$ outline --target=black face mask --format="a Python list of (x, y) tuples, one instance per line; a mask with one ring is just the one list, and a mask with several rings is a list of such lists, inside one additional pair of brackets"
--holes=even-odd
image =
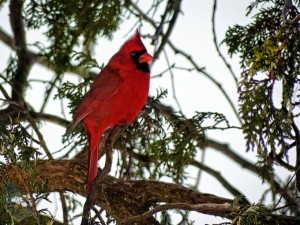
[(138, 69), (139, 69), (145, 72), (150, 72), (149, 65), (149, 64), (145, 62), (143, 63), (139, 63), (139, 59), (141, 55), (147, 52), (145, 48), (144, 50), (138, 51), (133, 51), (130, 53), (131, 57), (135, 63)]

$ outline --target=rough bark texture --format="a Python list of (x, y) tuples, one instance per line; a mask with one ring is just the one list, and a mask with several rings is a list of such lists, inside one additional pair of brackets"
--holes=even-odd
[[(149, 207), (161, 202), (170, 203), (187, 203), (193, 205), (208, 203), (221, 204), (228, 203), (228, 207), (222, 211), (212, 208), (210, 213), (218, 216), (225, 217), (229, 213), (231, 200), (208, 194), (202, 194), (198, 192), (181, 186), (176, 184), (167, 183), (158, 181), (146, 180), (131, 181), (121, 180), (109, 176), (104, 179), (102, 184), (97, 189), (96, 203), (105, 208), (119, 223), (133, 216), (142, 214), (149, 210)], [(85, 192), (86, 167), (77, 161), (58, 160), (56, 161), (37, 161), (36, 168), (37, 176), (25, 171), (13, 165), (9, 165), (5, 170), (9, 177), (20, 191), (25, 193), (30, 181), (34, 177), (37, 185), (42, 188), (43, 192), (66, 191), (70, 191), (84, 196)], [(198, 207), (195, 211), (206, 213), (204, 208)], [(0, 177), (4, 176), (3, 171), (0, 175)]]

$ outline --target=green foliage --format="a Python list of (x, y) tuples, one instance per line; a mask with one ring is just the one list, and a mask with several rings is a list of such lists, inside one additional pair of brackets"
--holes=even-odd
[[(233, 26), (227, 31), (225, 40), (222, 42), (227, 44), (229, 48), (229, 54), (240, 54), (241, 60), (241, 64), (244, 70), (239, 83), (239, 87), (240, 115), (243, 121), (242, 127), (247, 141), (247, 150), (254, 149), (258, 151), (260, 158), (260, 165), (269, 167), (268, 159), (280, 158), (284, 156), (295, 139), (295, 133), (298, 129), (295, 125), (294, 120), (298, 117), (297, 110), (299, 103), (299, 99), (295, 97), (299, 88), (295, 85), (299, 82), (298, 73), (300, 66), (300, 56), (298, 50), (300, 47), (300, 34), (298, 25), (287, 25), (282, 22), (282, 13), (284, 1), (269, 1), (255, 0), (247, 9), (247, 15), (252, 15), (253, 21), (249, 24), (244, 26), (238, 25)], [(279, 108), (274, 105), (273, 96), (274, 85), (282, 84), (282, 95)], [(294, 11), (290, 10), (287, 16), (292, 19), (295, 15)], [(295, 6), (299, 7), (299, 1), (297, 1)], [(271, 171), (270, 168), (263, 171)]]
[[(62, 84), (61, 88), (59, 88), (57, 93), (54, 98), (64, 99), (68, 99), (68, 106), (72, 115), (74, 114), (76, 109), (84, 95), (86, 93), (91, 82), (92, 77), (88, 77), (86, 81), (78, 85), (70, 82), (66, 82)], [(62, 136), (62, 142), (68, 145), (71, 151), (75, 148), (73, 147), (80, 146), (82, 150), (83, 149), (87, 146), (87, 139), (86, 135), (82, 135), (84, 132), (83, 126), (77, 126), (74, 131), (70, 132), (70, 130), (66, 130), (68, 131)], [(70, 152), (65, 155), (67, 156), (71, 153)]]
[[(253, 10), (256, 14), (253, 16), (253, 20), (250, 24), (243, 26), (239, 25), (235, 25), (227, 30), (225, 39), (223, 41), (228, 47), (228, 53), (231, 55), (236, 54), (240, 54), (242, 67), (246, 66), (249, 59), (253, 58), (253, 48), (260, 45), (271, 36), (275, 35), (277, 31), (276, 29), (282, 25), (281, 18), (282, 9), (284, 2), (279, 0), (272, 1), (270, 0), (265, 1), (257, 0), (252, 3), (247, 9), (247, 15), (253, 14)], [(263, 3), (264, 4), (268, 2), (274, 2), (270, 8), (270, 6), (264, 7), (260, 7)], [(258, 12), (254, 9), (259, 7), (261, 8)]]
[(270, 37), (270, 39), (266, 40), (263, 44), (259, 46), (253, 47), (253, 58), (249, 58), (249, 70), (248, 68), (249, 75), (255, 75), (258, 71), (263, 72), (268, 72), (269, 70), (269, 76), (271, 79), (276, 77), (275, 76), (274, 72), (276, 71), (276, 75), (280, 75), (281, 74), (279, 68), (281, 68), (282, 61), (281, 52), (285, 47), (283, 43), (280, 42), (279, 34), (274, 37)]
[[(148, 107), (152, 109), (151, 113), (134, 122), (125, 133), (115, 147), (122, 152), (129, 152), (133, 157), (129, 160), (125, 158), (119, 159), (119, 174), (129, 173), (136, 178), (145, 178), (158, 179), (164, 176), (170, 178), (179, 183), (183, 182), (186, 177), (185, 171), (186, 167), (195, 156), (197, 151), (205, 146), (205, 131), (213, 129), (225, 129), (230, 127), (225, 117), (221, 114), (209, 112), (198, 112), (191, 118), (187, 118), (183, 115), (179, 114), (175, 116), (163, 116), (158, 106), (160, 99), (164, 96), (165, 92), (158, 92), (158, 98), (152, 99), (149, 103)], [(144, 162), (144, 165), (140, 166), (140, 161)], [(125, 167), (127, 171), (122, 171)]]
[(121, 13), (122, 1), (115, 0), (103, 1), (88, 1), (82, 0), (78, 1), (58, 0), (45, 0), (41, 1), (31, 0), (25, 5), (25, 21), (28, 28), (35, 29), (47, 28), (45, 34), (51, 44), (46, 52), (46, 55), (50, 61), (54, 62), (58, 71), (65, 71), (70, 64), (71, 58), (75, 47), (82, 44), (84, 49), (88, 51), (95, 42), (97, 37), (100, 36), (111, 38), (112, 34), (117, 28), (121, 20)]
[(4, 156), (5, 160), (11, 163), (16, 163), (21, 161), (25, 163), (30, 163), (30, 160), (34, 159), (39, 154), (36, 148), (31, 145), (33, 140), (31, 136), (24, 127), (20, 124), (6, 124), (0, 123), (0, 155)]
[[(206, 130), (217, 129), (226, 129), (230, 127), (225, 117), (221, 114), (209, 112), (198, 112), (191, 118), (187, 118), (183, 115), (179, 114), (171, 117), (163, 116), (159, 108), (160, 100), (166, 96), (167, 92), (163, 90), (159, 90), (156, 97), (150, 100), (146, 107), (153, 110), (152, 112), (135, 121), (120, 138), (114, 147), (120, 150), (118, 161), (118, 174), (122, 175), (126, 174), (136, 178), (148, 178), (157, 179), (164, 176), (170, 177), (176, 182), (183, 182), (185, 175), (185, 169), (187, 164), (194, 158), (197, 151), (205, 146), (205, 134)], [(88, 81), (78, 85), (68, 82), (64, 83), (57, 93), (56, 97), (61, 98), (65, 98), (69, 100), (69, 107), (73, 113), (86, 91), (90, 82)], [(67, 132), (62, 139), (66, 143), (73, 144), (72, 148), (79, 144), (83, 149), (87, 144), (86, 135), (82, 135), (84, 131), (82, 126), (78, 126), (78, 129), (71, 133)], [(144, 165), (140, 166), (140, 161), (144, 161)], [(134, 157), (128, 158), (128, 154)]]
[(1, 9), (3, 5), (7, 0), (0, 0), (0, 9)]
[(235, 225), (275, 225), (279, 224), (273, 217), (270, 210), (264, 206), (259, 204), (255, 204), (245, 207), (240, 211), (238, 216), (234, 219), (232, 224)]

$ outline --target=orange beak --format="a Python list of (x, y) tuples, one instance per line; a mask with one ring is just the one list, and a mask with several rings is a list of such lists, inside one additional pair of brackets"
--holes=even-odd
[(147, 63), (153, 59), (153, 57), (148, 53), (146, 52), (142, 54), (139, 58), (139, 63)]

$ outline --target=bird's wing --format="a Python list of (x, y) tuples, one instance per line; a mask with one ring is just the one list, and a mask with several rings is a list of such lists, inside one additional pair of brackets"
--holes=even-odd
[(79, 123), (87, 116), (95, 111), (100, 109), (102, 105), (118, 92), (122, 87), (124, 83), (124, 79), (122, 78), (119, 70), (116, 70), (110, 67), (105, 67), (96, 78), (92, 84), (90, 89), (84, 96), (74, 116), (74, 120), (71, 126), (71, 129), (76, 127), (78, 123)]

